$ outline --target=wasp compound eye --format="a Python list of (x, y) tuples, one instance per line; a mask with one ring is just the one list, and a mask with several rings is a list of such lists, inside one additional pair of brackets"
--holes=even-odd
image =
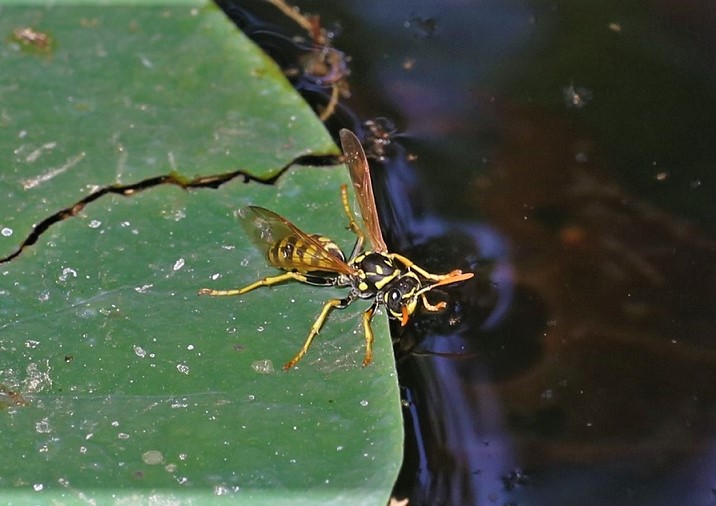
[(410, 303), (413, 298), (420, 287), (420, 281), (415, 277), (408, 275), (403, 275), (394, 281), (391, 287), (386, 294), (385, 302), (390, 312), (398, 317), (402, 312), (402, 308)]

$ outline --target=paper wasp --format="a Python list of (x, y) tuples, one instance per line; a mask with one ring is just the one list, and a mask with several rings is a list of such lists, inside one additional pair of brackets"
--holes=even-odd
[[(362, 315), (366, 347), (363, 367), (372, 362), (373, 333), (370, 322), (379, 305), (385, 305), (390, 317), (398, 319), (404, 327), (420, 302), (429, 311), (438, 311), (446, 306), (445, 301), (432, 305), (425, 295), (436, 287), (455, 283), (472, 278), (473, 274), (455, 270), (443, 275), (430, 273), (402, 255), (389, 252), (382, 235), (375, 203), (368, 162), (359, 140), (350, 130), (342, 129), (340, 135), (344, 157), (350, 173), (365, 231), (356, 222), (349, 201), (346, 185), (341, 186), (342, 205), (349, 221), (348, 227), (358, 237), (352, 252), (348, 258), (337, 244), (325, 236), (305, 233), (280, 215), (259, 206), (248, 206), (238, 212), (239, 220), (256, 246), (266, 253), (268, 262), (285, 273), (264, 278), (240, 289), (225, 290), (201, 289), (198, 294), (214, 296), (242, 295), (257, 288), (292, 280), (318, 286), (350, 287), (347, 297), (327, 300), (313, 325), (300, 351), (282, 367), (289, 370), (304, 356), (332, 310), (345, 308), (357, 299), (373, 299), (373, 303)], [(366, 234), (371, 248), (364, 249)]]

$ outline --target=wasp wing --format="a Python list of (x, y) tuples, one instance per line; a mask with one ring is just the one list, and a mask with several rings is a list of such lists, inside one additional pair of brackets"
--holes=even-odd
[(236, 215), (244, 230), (256, 247), (263, 252), (267, 251), (282, 239), (292, 234), (294, 226), (284, 218), (277, 214), (264, 208), (256, 206), (247, 206), (237, 211)]
[(301, 242), (306, 246), (301, 254), (292, 255), (281, 265), (275, 265), (276, 267), (287, 270), (297, 270), (302, 272), (319, 271), (335, 272), (349, 275), (354, 274), (355, 270), (342, 260), (328, 250), (325, 245), (314, 236), (305, 233), (285, 218), (267, 209), (257, 206), (247, 206), (237, 211), (237, 216), (242, 226), (251, 240), (258, 249), (268, 256), (268, 252), (284, 239), (291, 237)]
[(364, 225), (373, 251), (380, 253), (386, 253), (388, 249), (384, 241), (380, 227), (371, 179), (369, 165), (363, 147), (354, 133), (347, 129), (341, 129), (340, 137), (346, 163), (348, 167)]

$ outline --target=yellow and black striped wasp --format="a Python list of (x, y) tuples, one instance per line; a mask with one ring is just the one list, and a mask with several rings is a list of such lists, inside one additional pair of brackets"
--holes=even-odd
[[(256, 246), (266, 253), (268, 262), (285, 273), (264, 278), (240, 289), (225, 290), (201, 289), (198, 294), (214, 296), (242, 295), (255, 289), (292, 280), (319, 286), (350, 287), (347, 297), (327, 300), (313, 325), (300, 351), (283, 366), (284, 371), (290, 369), (304, 356), (332, 310), (345, 308), (357, 299), (373, 299), (373, 303), (362, 315), (366, 347), (363, 367), (372, 363), (373, 332), (370, 323), (379, 305), (385, 305), (390, 317), (398, 319), (404, 327), (420, 302), (429, 311), (438, 311), (446, 306), (445, 301), (434, 305), (427, 300), (426, 294), (436, 287), (455, 283), (472, 278), (473, 274), (455, 270), (445, 274), (432, 274), (400, 254), (388, 252), (380, 228), (367, 159), (359, 140), (350, 130), (342, 129), (340, 135), (345, 161), (348, 167), (366, 232), (356, 222), (349, 201), (346, 185), (341, 186), (342, 203), (349, 222), (349, 228), (358, 238), (348, 259), (335, 242), (325, 236), (305, 233), (280, 215), (259, 206), (248, 206), (238, 212), (239, 220)], [(364, 250), (366, 234), (371, 248)]]

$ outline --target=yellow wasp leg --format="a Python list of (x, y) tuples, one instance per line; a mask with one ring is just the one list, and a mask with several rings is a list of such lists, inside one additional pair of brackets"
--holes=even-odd
[(455, 271), (444, 275), (433, 274), (427, 271), (416, 264), (406, 257), (402, 255), (395, 253), (391, 253), (389, 256), (394, 259), (396, 259), (405, 265), (405, 267), (416, 272), (422, 276), (430, 280), (438, 281), (454, 276)]
[(355, 220), (354, 215), (351, 210), (349, 200), (347, 189), (347, 185), (343, 184), (341, 187), (341, 198), (343, 205), (345, 214), (346, 214), (349, 220), (349, 229), (358, 237), (358, 242), (354, 249), (357, 252), (361, 251), (365, 239), (362, 230)]
[(239, 289), (223, 290), (216, 290), (208, 288), (201, 288), (198, 293), (199, 295), (220, 296), (228, 296), (241, 295), (260, 287), (265, 286), (269, 286), (291, 280), (305, 282), (306, 278), (304, 275), (296, 272), (288, 272), (276, 276), (263, 278), (245, 287)]
[(445, 308), (447, 305), (445, 301), (442, 301), (435, 305), (430, 304), (425, 295), (426, 294), (421, 294), (421, 298), (424, 306), (428, 311), (433, 312), (439, 311)]
[[(430, 273), (413, 262), (405, 256), (396, 253), (392, 253), (388, 255), (393, 259), (397, 260), (404, 264), (406, 268), (416, 272), (427, 279), (439, 282), (449, 280), (446, 282), (440, 283), (436, 286), (462, 281), (473, 277), (473, 273), (464, 273), (458, 269), (452, 271), (446, 274), (439, 275)], [(456, 278), (450, 282), (451, 278)]]
[(325, 303), (321, 312), (311, 328), (309, 333), (300, 351), (289, 361), (283, 366), (283, 370), (287, 370), (294, 366), (299, 361), (300, 361), (307, 352), (311, 345), (313, 340), (320, 330), (329, 314), (334, 308), (345, 305), (345, 300), (339, 299), (331, 299)]
[(370, 308), (363, 313), (363, 322), (366, 347), (365, 355), (362, 366), (364, 367), (368, 366), (372, 361), (374, 336), (371, 325), (371, 321), (377, 307), (377, 303), (374, 303)]

